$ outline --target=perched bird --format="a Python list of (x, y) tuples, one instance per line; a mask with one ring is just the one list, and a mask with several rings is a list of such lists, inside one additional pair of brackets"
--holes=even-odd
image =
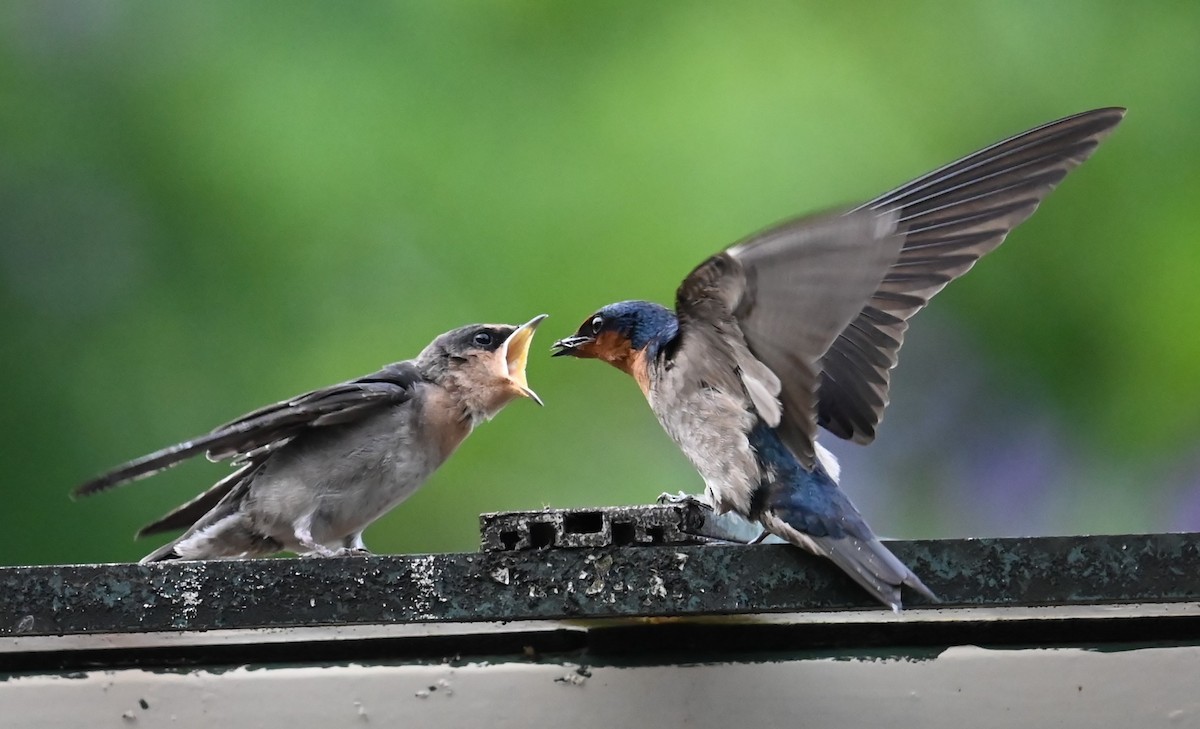
[(1001, 243), (1012, 228), (1027, 218), (1069, 171), (1083, 162), (1122, 119), (1125, 109), (1105, 107), (1042, 125), (962, 158), (849, 211), (791, 220), (745, 239), (699, 264), (678, 287), (674, 311), (648, 301), (626, 301), (606, 306), (584, 320), (575, 335), (556, 341), (554, 354), (603, 360), (634, 377), (660, 423), (705, 480), (704, 500), (719, 513), (735, 512), (791, 543), (830, 559), (884, 604), (899, 612), (903, 584), (936, 601), (934, 594), (882, 544), (838, 485), (839, 469), (833, 455), (816, 443), (819, 425), (837, 437), (863, 444), (872, 442), (888, 399), (889, 371), (895, 364), (909, 320), (941, 289)]
[(142, 563), (174, 559), (210, 559), (261, 556), (283, 551), (323, 557), (367, 553), (361, 534), (371, 523), (410, 496), (445, 461), (478, 424), (495, 416), (507, 403), (520, 396), (542, 401), (528, 386), (525, 372), (528, 350), (541, 315), (522, 325), (478, 324), (458, 328), (437, 337), (414, 359), (387, 365), (378, 372), (261, 408), (199, 437), (144, 456), (77, 487), (74, 496), (88, 495), (156, 473), (204, 451), (214, 461), (230, 459), (237, 470), (197, 497), (140, 530), (138, 537), (185, 527), (186, 533), (143, 558)]

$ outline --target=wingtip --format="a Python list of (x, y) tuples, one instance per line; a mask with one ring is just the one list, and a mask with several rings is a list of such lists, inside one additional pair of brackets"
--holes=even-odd
[(72, 501), (77, 501), (81, 499), (92, 495), (112, 485), (105, 483), (105, 479), (93, 479), (78, 486), (70, 492), (69, 496)]
[(1099, 131), (1093, 133), (1098, 140), (1107, 137), (1124, 119), (1128, 111), (1126, 107), (1116, 106), (1104, 107), (1085, 112), (1069, 117), (1065, 121), (1076, 119), (1086, 120), (1086, 124), (1100, 124)]
[(1128, 110), (1127, 107), (1114, 105), (1095, 108), (1069, 115), (1048, 124), (1054, 124), (1075, 119), (1116, 116), (1118, 121), (1125, 116)]
[(1128, 109), (1123, 106), (1114, 105), (1110, 106), (1099, 107), (1079, 114), (1081, 116), (1091, 115), (1114, 114), (1120, 116), (1124, 116)]
[(128, 471), (128, 466), (124, 466), (89, 480), (78, 486), (69, 493), (73, 501), (90, 496), (145, 477), (157, 472), (156, 470), (140, 473), (135, 473), (131, 475)]
[(1112, 119), (1110, 127), (1115, 129), (1124, 119), (1128, 113), (1128, 109), (1125, 107), (1113, 106), (1115, 107), (1109, 107), (1104, 110)]

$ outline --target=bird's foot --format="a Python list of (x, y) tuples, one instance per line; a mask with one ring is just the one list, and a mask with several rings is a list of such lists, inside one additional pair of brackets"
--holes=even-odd
[(321, 545), (318, 549), (314, 549), (304, 552), (299, 555), (302, 558), (329, 558), (344, 557), (367, 556), (372, 554), (367, 548), (344, 547), (333, 549)]
[(657, 497), (656, 503), (660, 505), (685, 505), (692, 504), (710, 510), (713, 508), (703, 496), (688, 494), (682, 491), (675, 493), (675, 494), (664, 492)]

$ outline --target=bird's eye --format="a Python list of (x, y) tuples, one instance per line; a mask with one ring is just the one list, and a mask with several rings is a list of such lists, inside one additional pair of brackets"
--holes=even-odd
[(491, 334), (487, 332), (479, 332), (474, 335), (473, 340), (474, 344), (484, 347), (491, 345), (493, 341), (493, 338)]
[(591, 328), (593, 334), (599, 334), (604, 325), (604, 320), (602, 316), (598, 315), (591, 320)]

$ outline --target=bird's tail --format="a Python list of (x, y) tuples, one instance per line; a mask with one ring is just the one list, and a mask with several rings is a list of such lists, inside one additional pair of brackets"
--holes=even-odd
[(154, 522), (143, 527), (136, 533), (136, 538), (179, 529), (187, 529), (196, 524), (227, 498), (236, 491), (240, 493), (244, 491), (249, 481), (262, 466), (262, 461), (248, 463), (215, 484), (203, 493), (168, 513)]
[(835, 563), (852, 578), (895, 612), (899, 613), (902, 607), (901, 586), (905, 585), (913, 589), (932, 602), (939, 602), (937, 596), (905, 565), (872, 534), (869, 539), (862, 539), (849, 535), (838, 538), (828, 537), (808, 537), (821, 554)]
[(147, 564), (157, 562), (183, 559), (175, 550), (176, 545), (180, 540), (176, 539), (160, 547), (139, 560), (139, 564)]
[(861, 520), (855, 528), (863, 537), (844, 532), (837, 536), (816, 536), (800, 531), (776, 512), (766, 512), (759, 518), (767, 530), (812, 553), (828, 558), (877, 599), (897, 613), (902, 610), (901, 586), (907, 585), (932, 602), (940, 602), (935, 594), (907, 567), (878, 540)]
[(794, 474), (798, 478), (778, 480), (769, 488), (766, 506), (758, 518), (766, 529), (793, 544), (832, 561), (858, 583), (884, 604), (899, 613), (902, 607), (901, 587), (906, 585), (933, 602), (938, 602), (936, 595), (876, 537), (855, 506), (822, 468), (814, 472), (800, 471)]
[(234, 497), (240, 494), (235, 491), (182, 535), (140, 559), (141, 564), (179, 559), (192, 560), (206, 560), (262, 557), (281, 551), (285, 546), (272, 537), (259, 532), (238, 509), (238, 503)]

